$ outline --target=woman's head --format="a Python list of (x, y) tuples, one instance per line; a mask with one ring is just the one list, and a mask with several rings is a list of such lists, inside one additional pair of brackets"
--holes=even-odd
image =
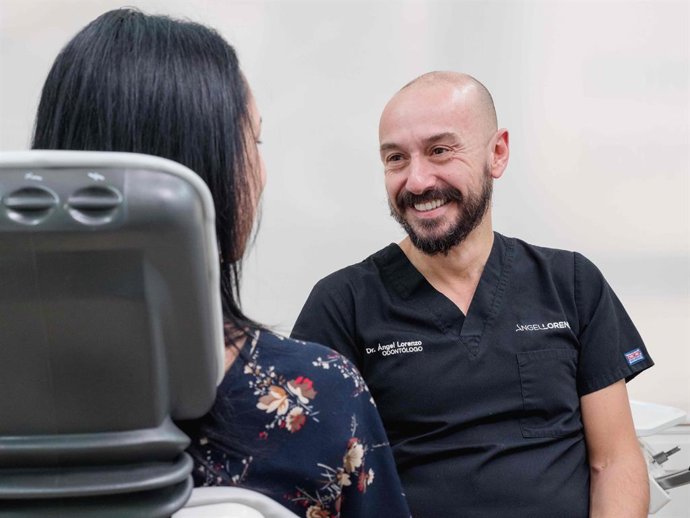
[(251, 92), (241, 71), (233, 48), (216, 32), (202, 25), (161, 16), (149, 16), (130, 8), (106, 12), (81, 30), (58, 55), (45, 82), (35, 124), (32, 148), (139, 152), (172, 159), (190, 168), (204, 179), (212, 193), (216, 209), (216, 229), (223, 267), (222, 293), (225, 315), (240, 328), (249, 322), (240, 311), (238, 301), (239, 262), (251, 232), (257, 201), (263, 182), (263, 165), (257, 147), (260, 122)]

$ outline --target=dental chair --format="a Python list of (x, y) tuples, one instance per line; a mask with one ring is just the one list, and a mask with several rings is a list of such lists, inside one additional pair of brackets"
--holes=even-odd
[[(169, 517), (185, 506), (192, 494), (192, 460), (185, 451), (190, 439), (175, 426), (175, 420), (199, 418), (210, 409), (224, 372), (224, 352), (214, 211), (211, 195), (201, 179), (183, 166), (164, 159), (136, 154), (58, 151), (0, 153), (0, 517), (51, 516), (143, 517)], [(195, 491), (189, 506), (175, 515), (181, 518), (213, 517), (280, 518), (294, 515), (263, 495), (238, 488), (204, 488)]]
[(652, 447), (646, 438), (660, 433), (686, 421), (687, 415), (683, 410), (669, 406), (632, 400), (630, 402), (636, 433), (647, 465), (650, 493), (649, 514), (655, 514), (671, 501), (671, 491), (676, 488), (690, 484), (690, 468), (677, 470), (667, 470), (664, 465), (671, 456), (679, 452), (681, 448), (677, 446), (668, 451), (658, 451)]

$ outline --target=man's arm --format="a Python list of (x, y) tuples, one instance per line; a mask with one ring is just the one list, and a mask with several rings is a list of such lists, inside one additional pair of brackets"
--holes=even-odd
[(644, 518), (648, 516), (649, 494), (649, 485), (646, 465), (635, 432), (624, 379), (581, 398), (581, 408), (591, 473), (590, 492), (590, 518), (624, 517), (629, 518)]

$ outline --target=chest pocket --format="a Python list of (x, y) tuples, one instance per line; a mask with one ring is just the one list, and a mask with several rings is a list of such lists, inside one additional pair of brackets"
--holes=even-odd
[(524, 411), (524, 416), (520, 421), (523, 438), (560, 437), (580, 431), (582, 427), (579, 399), (576, 388), (577, 352), (570, 349), (551, 349), (522, 352), (517, 354)]

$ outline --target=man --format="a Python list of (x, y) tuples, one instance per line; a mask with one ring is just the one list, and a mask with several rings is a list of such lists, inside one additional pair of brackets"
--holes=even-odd
[(491, 94), (474, 78), (459, 73), (435, 72), (420, 77), (400, 90), (385, 107), (380, 123), (380, 148), (391, 212), (409, 234), (399, 245), (392, 244), (361, 262), (330, 275), (315, 286), (293, 330), (293, 337), (326, 343), (350, 358), (363, 373), (384, 421), (413, 514), (417, 518), (442, 517), (646, 517), (648, 494), (646, 467), (635, 436), (624, 382), (653, 364), (629, 317), (595, 266), (580, 254), (538, 247), (493, 232), (490, 205), (493, 180), (501, 177), (509, 160), (508, 130), (498, 128)]

